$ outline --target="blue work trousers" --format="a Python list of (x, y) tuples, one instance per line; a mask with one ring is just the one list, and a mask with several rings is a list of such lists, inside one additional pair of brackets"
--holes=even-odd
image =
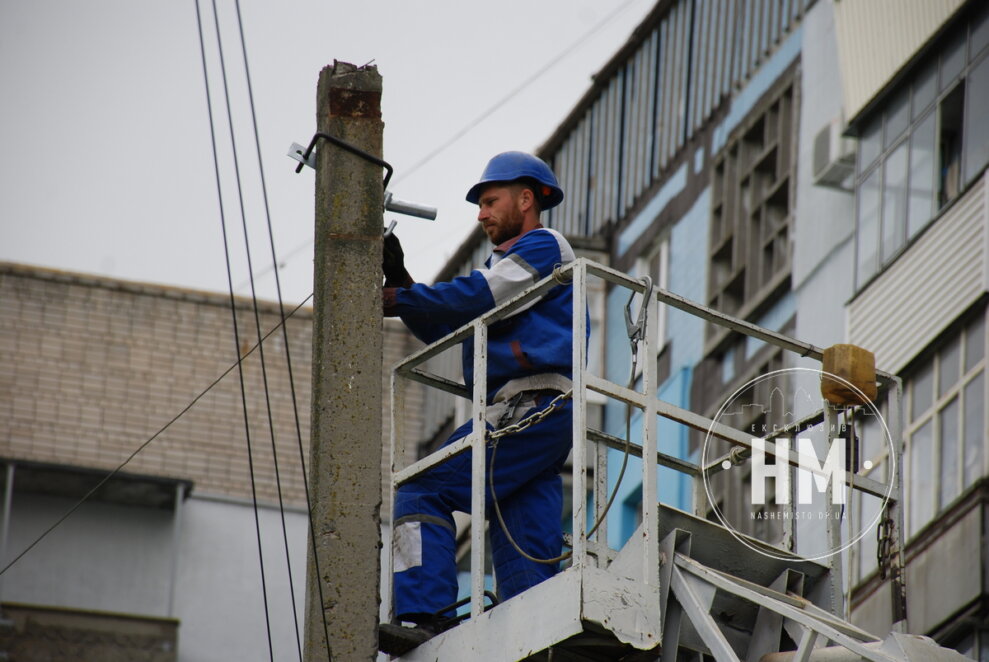
[[(401, 620), (416, 620), (401, 617), (435, 613), (455, 602), (458, 589), (453, 511), (471, 512), (471, 454), (469, 450), (447, 461), (399, 488), (396, 494), (393, 517), (394, 591), (394, 612)], [(501, 512), (512, 538), (530, 556), (541, 559), (554, 558), (562, 552), (562, 484), (560, 472), (571, 449), (572, 429), (572, 406), (569, 399), (545, 419), (522, 431), (499, 438), (492, 470), (492, 448), (487, 448), (487, 472), (494, 471), (494, 487)], [(485, 493), (493, 562), (500, 601), (505, 600), (556, 574), (560, 564), (541, 564), (525, 559), (512, 546), (494, 515), (489, 485), (486, 480)], [(443, 445), (448, 445), (470, 434), (473, 423), (469, 421), (457, 429)], [(548, 403), (539, 403), (524, 415), (530, 414)]]

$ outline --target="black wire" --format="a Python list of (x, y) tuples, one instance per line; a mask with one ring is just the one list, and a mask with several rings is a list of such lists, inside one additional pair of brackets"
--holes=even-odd
[(516, 97), (520, 93), (565, 57), (582, 45), (592, 36), (631, 5), (635, 0), (627, 0), (624, 4), (620, 5), (604, 18), (562, 50), (552, 59), (476, 117), (464, 127), (443, 143), (410, 167), (403, 170), (403, 176), (396, 181), (402, 181), (458, 141), (483, 121)]
[[(222, 230), (235, 343), (240, 386), (251, 482), (251, 489), (257, 541), (269, 654), (269, 659), (273, 662), (274, 658), (261, 535), (253, 459), (243, 366), (240, 357), (240, 344), (229, 247), (223, 202), (219, 166), (206, 60), (199, 1), (195, 0), (197, 16), (197, 23), (203, 68), (204, 83), (206, 94), (216, 184)], [(212, 1), (218, 41), (220, 35), (215, 0)], [(222, 45), (218, 44), (220, 55), (222, 62)], [(226, 79), (224, 71), (224, 87), (226, 92)], [(228, 107), (229, 114), (229, 95), (227, 95)], [(234, 130), (231, 123), (231, 135)]]
[[(312, 507), (307, 475), (297, 395), (295, 390), (288, 332), (284, 323), (285, 311), (279, 275), (276, 268), (274, 275), (280, 314), (283, 320), (282, 327), (288, 378), (290, 389), (306, 503), (314, 565), (320, 604), (324, 604), (321, 574), (317, 553), (316, 534), (312, 516)], [(240, 35), (250, 109), (260, 176), (261, 187), (270, 245), (272, 262), (277, 264), (271, 217), (260, 145), (251, 80), (239, 0), (235, 0), (236, 13)], [(332, 661), (329, 645), (330, 640), (325, 610), (320, 608), (320, 613), (324, 630), (328, 660)], [(292, 589), (293, 613), (295, 601), (290, 566), (289, 568), (289, 584)], [(299, 635), (298, 620), (296, 615), (296, 624), (297, 642)], [(252, 292), (254, 288), (252, 272), (251, 278)], [(286, 541), (286, 558), (288, 558), (288, 550)], [(301, 659), (302, 651), (300, 644), (299, 653)]]
[[(241, 217), (248, 271), (250, 275), (252, 306), (258, 338), (261, 334), (261, 321), (253, 275), (252, 256), (244, 202), (241, 176), (233, 122), (231, 102), (228, 87), (223, 48), (216, 5), (216, 0), (212, 0), (221, 73), (231, 144), (236, 186)], [(299, 660), (302, 662), (302, 650), (288, 542), (283, 493), (280, 478), (277, 449), (265, 355), (263, 345), (259, 350), (260, 363), (265, 400), (265, 404), (273, 457), (273, 467), (275, 478), (288, 580), (292, 615), (293, 615)]]
[[(482, 122), (513, 99), (524, 89), (533, 83), (565, 57), (582, 45), (597, 32), (633, 4), (634, 0), (627, 0), (559, 53), (518, 86), (477, 116), (446, 141), (408, 168), (403, 169), (403, 175), (396, 178), (396, 182), (401, 182), (465, 136)], [(290, 250), (282, 257), (285, 264), (310, 245), (314, 241), (310, 239)], [(255, 274), (258, 278), (271, 271), (278, 271), (278, 263), (274, 262)]]
[[(241, 360), (245, 359), (257, 349), (259, 345), (254, 345), (235, 363), (231, 365), (202, 391), (186, 406), (149, 438), (136, 449), (121, 463), (106, 475), (77, 502), (12, 560), (0, 570), (0, 577), (66, 520), (98, 491), (105, 484), (117, 474), (141, 452), (192, 408), (203, 397), (238, 366)], [(314, 295), (310, 294), (305, 300), (288, 313), (286, 319), (293, 316)], [(271, 329), (262, 339), (266, 339), (285, 323), (284, 318), (280, 323)]]

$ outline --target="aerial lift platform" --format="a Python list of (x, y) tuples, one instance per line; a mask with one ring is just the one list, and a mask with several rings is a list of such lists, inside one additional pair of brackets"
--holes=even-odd
[[(927, 638), (896, 631), (881, 639), (846, 621), (841, 553), (830, 554), (825, 561), (804, 558), (706, 519), (707, 501), (702, 477), (726, 465), (746, 462), (753, 445), (751, 435), (658, 399), (655, 351), (656, 305), (649, 305), (640, 335), (645, 362), (639, 391), (611, 382), (588, 372), (586, 343), (573, 343), (573, 472), (572, 555), (569, 566), (554, 577), (499, 605), (484, 607), (485, 516), (485, 435), (477, 433), (404, 467), (406, 388), (412, 380), (471, 400), (475, 431), (484, 430), (487, 326), (510, 315), (564, 280), (574, 283), (573, 336), (585, 337), (587, 281), (591, 276), (721, 326), (805, 357), (822, 360), (822, 349), (723, 314), (581, 257), (501, 306), (404, 360), (395, 369), (392, 380), (392, 489), (454, 455), (473, 448), (470, 617), (398, 658), (404, 661), (519, 660), (715, 662), (905, 661), (948, 662), (967, 659)], [(846, 486), (886, 500), (883, 521), (891, 524), (888, 570), (892, 585), (895, 631), (905, 627), (901, 482), (901, 382), (893, 375), (877, 371), (877, 380), (887, 399), (895, 468), (884, 483), (848, 471)], [(607, 462), (611, 447), (648, 460), (641, 463), (642, 523), (619, 551), (606, 543)], [(657, 451), (657, 416), (665, 417), (733, 445), (732, 452), (703, 465)], [(587, 427), (587, 392), (594, 391), (642, 411), (641, 444), (625, 441)], [(426, 370), (427, 361), (469, 339), (474, 343), (474, 382), (472, 389)], [(688, 475), (693, 485), (693, 512), (685, 512), (657, 502), (657, 472), (660, 465)], [(820, 423), (832, 436), (836, 412), (822, 400), (823, 408), (800, 423)], [(769, 443), (765, 453), (798, 468), (800, 454)], [(386, 552), (383, 612), (391, 616), (391, 554)], [(588, 491), (593, 495), (591, 517), (603, 522), (592, 537), (586, 533)], [(841, 543), (841, 524), (828, 519), (827, 537), (837, 545)]]

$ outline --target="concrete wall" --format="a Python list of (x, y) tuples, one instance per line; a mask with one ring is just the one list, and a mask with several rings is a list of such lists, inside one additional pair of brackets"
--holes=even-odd
[[(228, 296), (112, 280), (0, 262), (0, 439), (0, 457), (112, 470), (234, 364), (236, 360)], [(235, 368), (127, 465), (127, 472), (192, 480), (197, 491), (241, 498), (251, 495), (239, 377)], [(292, 405), (283, 335), (279, 329), (265, 341), (264, 348), (283, 498), (293, 506), (305, 504), (299, 442)], [(249, 420), (259, 499), (277, 502), (273, 451), (264, 394), (259, 351), (243, 360)], [(287, 323), (303, 451), (308, 461), (312, 309), (303, 307)], [(419, 346), (396, 320), (385, 320), (385, 368), (381, 380), (386, 404), (391, 366)], [(237, 299), (237, 312), (242, 355), (256, 343), (257, 335), (250, 300)], [(280, 318), (277, 303), (259, 302), (262, 333), (275, 328)], [(421, 407), (410, 407), (410, 429), (417, 432)], [(389, 439), (389, 419), (386, 415), (382, 439)]]
[(83, 660), (98, 660), (102, 662), (176, 662), (176, 635), (177, 623), (171, 619), (132, 618), (125, 615), (87, 612), (78, 612), (13, 604), (6, 602), (4, 606), (5, 625), (0, 632), (0, 652), (6, 654), (4, 658), (16, 661), (73, 662)]
[[(794, 31), (726, 104), (726, 109), (717, 125), (711, 128), (710, 147), (702, 147), (658, 188), (655, 196), (644, 204), (641, 212), (618, 233), (616, 250), (621, 254), (628, 250), (675, 197), (685, 195), (683, 182), (690, 167), (697, 174), (712, 161), (704, 158), (707, 148), (714, 154), (722, 148), (731, 132), (743, 122), (752, 109), (800, 54), (803, 27), (797, 27)], [(694, 196), (685, 212), (673, 225), (670, 232), (669, 290), (700, 303), (707, 303), (708, 244), (711, 210), (710, 188), (690, 193)], [(693, 370), (704, 357), (705, 321), (671, 309), (668, 320), (669, 335), (671, 342), (670, 377), (658, 390), (670, 402), (689, 409)], [(622, 384), (627, 378), (630, 357), (623, 318), (627, 292), (612, 289), (607, 298), (606, 339), (606, 374), (609, 379)], [(665, 470), (661, 473), (659, 490), (664, 502), (679, 508), (689, 509), (689, 482), (682, 475)], [(683, 427), (664, 420), (660, 427), (661, 450), (686, 458), (689, 452), (688, 431)], [(606, 407), (606, 431), (615, 436), (624, 436), (624, 412), (617, 402), (609, 402)], [(640, 488), (641, 481), (636, 479), (638, 463), (631, 463), (624, 483), (619, 489), (619, 502), (631, 501)], [(620, 545), (629, 527), (612, 525), (609, 529), (609, 541), (612, 546)], [(612, 451), (609, 463), (609, 480), (616, 479), (622, 453)], [(772, 328), (777, 329), (790, 317), (786, 315)], [(772, 325), (778, 315), (771, 315), (767, 323)]]
[[(792, 283), (796, 312), (795, 338), (823, 347), (845, 341), (844, 304), (853, 294), (855, 209), (853, 193), (814, 185), (812, 172), (814, 137), (828, 122), (842, 116), (842, 92), (832, 2), (818, 2), (807, 13), (803, 26), (804, 39), (802, 43), (796, 204), (794, 222)], [(826, 531), (817, 521), (797, 520), (795, 536), (798, 552), (817, 553), (826, 548)], [(813, 395), (821, 393), (817, 373), (796, 372), (790, 374), (795, 389), (801, 388)], [(807, 415), (820, 407), (820, 400), (795, 399), (795, 416)], [(788, 364), (817, 370), (821, 368), (820, 362), (788, 354)]]
[[(77, 608), (164, 617), (168, 615), (172, 553), (172, 512), (164, 510), (93, 502), (84, 505), (3, 575), (3, 598), (10, 601), (68, 608)], [(45, 495), (15, 492), (13, 499), (7, 562), (14, 553), (23, 550), (75, 503), (75, 499)]]
[[(5, 574), (2, 594), (5, 602), (36, 604), (72, 610), (96, 611), (178, 619), (178, 662), (224, 662), (231, 659), (259, 659), (267, 656), (267, 634), (253, 506), (246, 502), (190, 497), (181, 508), (181, 527), (175, 539), (172, 511), (89, 502)], [(267, 594), (275, 659), (297, 659), (294, 618), (280, 514), (276, 507), (259, 508)], [(31, 543), (40, 532), (74, 504), (72, 500), (41, 495), (15, 494), (9, 549), (18, 551)], [(302, 622), (308, 524), (303, 510), (286, 511), (286, 527), (297, 614)], [(175, 606), (169, 609), (173, 589)]]
[[(182, 624), (179, 633), (179, 662), (220, 662), (266, 658), (268, 654), (267, 631), (263, 599), (259, 590), (261, 577), (253, 509), (249, 504), (191, 498), (186, 503), (179, 549), (180, 553), (176, 592), (176, 616)], [(293, 607), (279, 511), (269, 507), (259, 510), (270, 626), (275, 660), (298, 659)], [(294, 604), (301, 628), (303, 621), (308, 523), (304, 512), (286, 512), (289, 554), (295, 597)]]

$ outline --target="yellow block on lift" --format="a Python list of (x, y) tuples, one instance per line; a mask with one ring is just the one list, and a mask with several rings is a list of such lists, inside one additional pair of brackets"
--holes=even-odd
[[(873, 353), (863, 348), (848, 344), (836, 344), (824, 350), (821, 387), (822, 396), (832, 404), (849, 406), (863, 405), (877, 397), (878, 392), (876, 380), (875, 358)], [(843, 382), (828, 375), (833, 375), (845, 381)], [(853, 385), (860, 393), (848, 385)]]

